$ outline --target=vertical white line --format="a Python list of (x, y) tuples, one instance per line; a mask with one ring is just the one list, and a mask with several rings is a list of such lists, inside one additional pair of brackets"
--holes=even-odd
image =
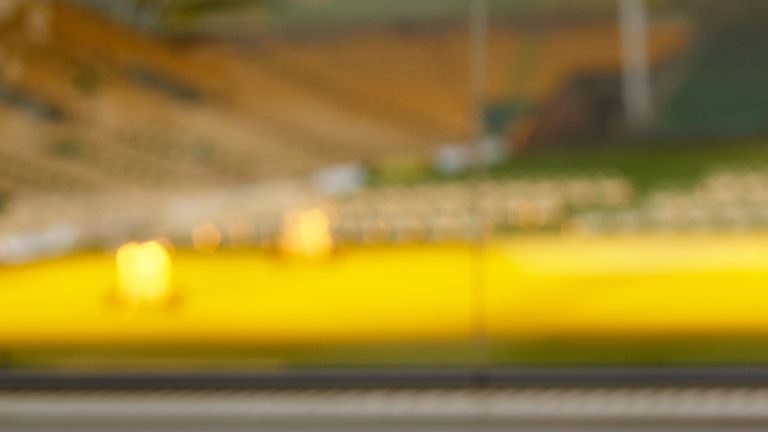
[(628, 125), (633, 128), (640, 128), (648, 124), (653, 115), (653, 105), (650, 73), (647, 49), (647, 12), (645, 0), (619, 0), (619, 21), (621, 33), (621, 38), (623, 73), (622, 81), (624, 109)]
[(472, 110), (472, 136), (475, 168), (480, 169), (483, 165), (483, 142), (485, 130), (485, 95), (487, 75), (487, 48), (488, 26), (488, 9), (487, 0), (471, 0), (470, 21), (470, 86)]

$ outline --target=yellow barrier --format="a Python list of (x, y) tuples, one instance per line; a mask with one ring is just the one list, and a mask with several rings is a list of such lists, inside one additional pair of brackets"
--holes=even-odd
[(768, 236), (677, 237), (590, 239), (553, 237), (510, 238), (489, 243), (479, 258), (472, 246), (454, 245), (391, 246), (348, 249), (322, 260), (285, 259), (258, 251), (220, 250), (212, 255), (179, 250), (173, 257), (173, 299), (166, 304), (135, 308), (120, 300), (114, 253), (92, 253), (23, 266), (0, 268), (0, 346), (135, 343), (285, 344), (359, 342), (459, 341), (472, 337), (472, 285), (478, 257), (484, 267), (487, 297), (487, 327), (490, 335), (498, 338), (551, 335), (664, 335), (768, 332)]

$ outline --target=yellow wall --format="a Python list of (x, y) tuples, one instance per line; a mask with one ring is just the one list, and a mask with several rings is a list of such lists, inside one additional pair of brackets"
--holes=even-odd
[[(114, 253), (92, 253), (23, 266), (0, 268), (0, 346), (135, 343), (316, 343), (468, 340), (472, 333), (472, 290), (475, 249), (461, 244), (353, 248), (326, 259), (306, 260), (283, 258), (263, 252), (225, 250), (210, 255), (181, 251), (174, 255), (173, 297), (166, 306), (139, 306), (121, 302), (116, 289), (117, 280)], [(508, 238), (490, 243), (481, 256), (486, 270), (488, 326), (491, 336), (500, 338), (543, 335), (702, 334), (768, 332), (768, 236), (620, 238), (600, 239), (551, 237)]]

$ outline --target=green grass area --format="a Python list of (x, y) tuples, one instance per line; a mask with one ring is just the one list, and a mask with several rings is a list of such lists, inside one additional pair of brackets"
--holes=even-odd
[(38, 349), (32, 348), (0, 351), (0, 367), (16, 368), (141, 369), (242, 369), (275, 370), (296, 368), (333, 367), (363, 368), (378, 367), (457, 367), (474, 365), (477, 358), (485, 358), (491, 367), (538, 366), (685, 366), (760, 365), (768, 364), (768, 338), (756, 335), (723, 337), (605, 339), (561, 338), (526, 340), (493, 341), (485, 345), (486, 354), (478, 355), (478, 345), (471, 341), (460, 343), (409, 343), (411, 344), (284, 347), (122, 347)]
[[(580, 175), (589, 175), (605, 173), (617, 173), (625, 176), (641, 191), (667, 185), (689, 185), (709, 170), (728, 167), (739, 169), (768, 165), (768, 143), (745, 143), (714, 143), (705, 145), (678, 143), (666, 145), (643, 146), (617, 143), (598, 147), (575, 147), (523, 152), (487, 169), (482, 175), (493, 178)], [(456, 176), (441, 175), (429, 167), (427, 163), (421, 165), (412, 162), (410, 171), (398, 166), (396, 171), (384, 166), (374, 169), (371, 183), (375, 186), (384, 186), (392, 184), (413, 184), (425, 182), (467, 179), (478, 173), (467, 172)]]
[(768, 144), (763, 143), (705, 144), (688, 145), (675, 144), (667, 146), (641, 147), (617, 144), (604, 148), (569, 149), (534, 152), (523, 154), (488, 170), (491, 176), (527, 175), (551, 173), (581, 173), (618, 172), (630, 179), (639, 189), (646, 189), (665, 184), (689, 183), (709, 170), (729, 166), (737, 168), (745, 168), (768, 163)]

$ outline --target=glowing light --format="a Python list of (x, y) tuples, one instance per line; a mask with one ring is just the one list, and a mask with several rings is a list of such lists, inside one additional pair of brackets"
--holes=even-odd
[(200, 252), (211, 253), (217, 250), (220, 245), (222, 238), (221, 232), (219, 230), (215, 225), (209, 223), (197, 227), (193, 232), (192, 236), (194, 249)]
[(318, 257), (326, 255), (333, 249), (333, 241), (331, 233), (331, 223), (327, 213), (318, 208), (309, 210), (300, 210), (292, 212), (286, 215), (284, 219), (283, 228), (280, 244), (283, 250), (294, 254), (311, 257)]
[(159, 242), (151, 241), (152, 242), (140, 243), (132, 242), (120, 247), (117, 252), (117, 270), (120, 296), (122, 300), (134, 304), (158, 304), (167, 301), (171, 294), (171, 260), (168, 252)]

